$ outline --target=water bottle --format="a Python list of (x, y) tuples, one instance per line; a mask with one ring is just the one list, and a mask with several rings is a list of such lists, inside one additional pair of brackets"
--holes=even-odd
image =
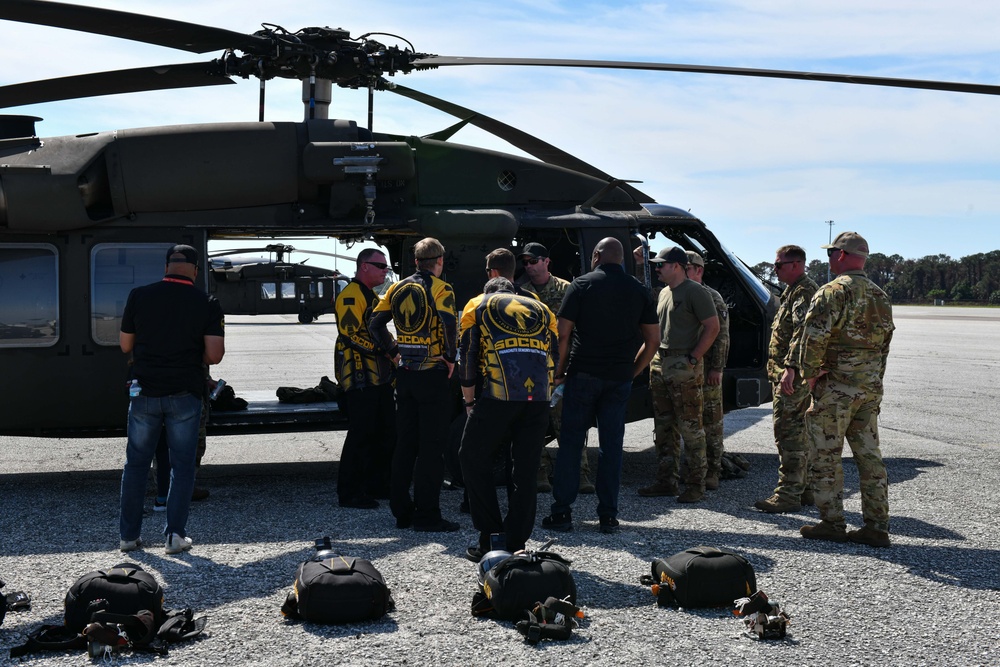
[(222, 379), (219, 379), (215, 387), (210, 394), (210, 400), (216, 400), (219, 396), (223, 389), (226, 385), (226, 381)]
[(564, 391), (564, 384), (560, 384), (554, 391), (551, 398), (550, 403), (550, 407), (554, 408), (562, 399)]
[(129, 397), (134, 398), (140, 395), (141, 391), (141, 387), (137, 379), (132, 379), (129, 385)]

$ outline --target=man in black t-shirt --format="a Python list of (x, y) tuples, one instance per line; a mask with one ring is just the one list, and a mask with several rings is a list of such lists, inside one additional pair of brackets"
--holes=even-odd
[(596, 479), (597, 509), (601, 533), (616, 533), (625, 415), (633, 378), (642, 373), (656, 352), (660, 339), (660, 329), (650, 292), (623, 270), (624, 249), (619, 240), (609, 236), (598, 243), (592, 257), (593, 271), (576, 278), (567, 290), (558, 314), (559, 365), (555, 380), (558, 385), (565, 377), (562, 428), (555, 468), (551, 515), (542, 521), (543, 528), (559, 531), (572, 530), (571, 508), (578, 491), (578, 472), (585, 433), (597, 421), (600, 452)]
[(171, 469), (171, 480), (167, 500), (166, 553), (171, 554), (189, 550), (192, 543), (185, 530), (194, 482), (196, 453), (205, 382), (205, 366), (219, 363), (224, 355), (224, 316), (219, 302), (193, 286), (198, 273), (199, 253), (189, 245), (175, 245), (167, 252), (165, 276), (161, 282), (132, 289), (123, 313), (120, 336), (120, 349), (133, 357), (126, 459), (122, 477), (120, 507), (120, 549), (129, 551), (139, 548), (146, 480), (161, 431), (166, 431)]

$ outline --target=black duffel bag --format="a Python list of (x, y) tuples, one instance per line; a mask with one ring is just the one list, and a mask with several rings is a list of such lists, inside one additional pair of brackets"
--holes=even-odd
[(70, 631), (78, 633), (91, 622), (93, 614), (99, 611), (131, 616), (142, 610), (152, 611), (156, 628), (164, 621), (163, 599), (165, 594), (154, 576), (144, 571), (139, 565), (131, 563), (121, 563), (109, 569), (93, 571), (82, 576), (70, 587), (65, 599), (65, 625)]
[(575, 605), (577, 593), (576, 585), (569, 567), (570, 561), (557, 554), (546, 551), (517, 553), (499, 562), (483, 574), (481, 585), (482, 591), (473, 601), (473, 616), (493, 616), (504, 620), (517, 621), (529, 618), (528, 613), (549, 598), (565, 601)]
[(641, 581), (652, 586), (659, 606), (698, 608), (732, 606), (736, 599), (750, 596), (757, 590), (754, 569), (746, 558), (729, 550), (704, 546), (698, 546), (675, 554), (666, 559), (657, 559), (652, 562), (652, 576), (644, 576)]
[(395, 607), (391, 594), (380, 572), (366, 559), (333, 555), (331, 557), (306, 561), (299, 565), (293, 587), (281, 609), (285, 617), (313, 622), (334, 624), (379, 619)]

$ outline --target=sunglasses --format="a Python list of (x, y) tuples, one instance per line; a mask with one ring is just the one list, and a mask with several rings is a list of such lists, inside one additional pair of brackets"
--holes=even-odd
[(773, 264), (775, 270), (779, 270), (785, 265), (794, 264), (802, 260), (787, 260), (785, 261), (775, 261)]
[(828, 247), (827, 252), (828, 257), (832, 257), (835, 253), (839, 252), (843, 252), (845, 255), (848, 254), (845, 250), (838, 248), (829, 248)]
[(537, 264), (540, 260), (540, 258), (535, 258), (531, 259), (526, 259), (522, 260), (523, 265), (525, 266), (532, 265), (532, 266)]
[(385, 270), (389, 268), (389, 265), (385, 263), (368, 261), (364, 263), (375, 267), (380, 270)]

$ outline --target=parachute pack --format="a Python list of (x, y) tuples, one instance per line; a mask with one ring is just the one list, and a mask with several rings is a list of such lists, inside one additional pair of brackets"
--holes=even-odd
[(316, 541), (317, 554), (314, 558), (299, 565), (296, 573), (292, 591), (287, 597), (281, 609), (283, 615), (292, 619), (331, 624), (370, 620), (377, 620), (396, 607), (381, 573), (369, 561), (361, 558), (343, 556), (333, 552), (329, 536)]
[(165, 654), (169, 643), (192, 639), (202, 634), (207, 622), (205, 616), (195, 619), (191, 609), (165, 610), (163, 590), (156, 578), (134, 563), (121, 563), (111, 568), (87, 573), (75, 581), (65, 596), (64, 625), (44, 625), (30, 633), (26, 644), (11, 649), (10, 656), (14, 658), (41, 650), (61, 650), (86, 648), (91, 657), (107, 657), (124, 650), (142, 651)]
[(640, 582), (650, 586), (659, 606), (691, 608), (702, 608), (731, 606), (737, 599), (750, 596), (757, 590), (755, 574), (752, 566), (744, 557), (729, 550), (704, 546), (699, 546), (675, 554), (666, 559), (656, 559), (651, 563), (652, 575), (643, 576)]

